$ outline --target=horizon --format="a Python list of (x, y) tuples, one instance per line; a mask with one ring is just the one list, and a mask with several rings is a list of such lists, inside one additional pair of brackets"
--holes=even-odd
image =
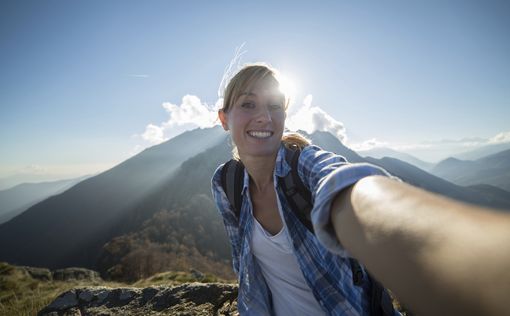
[(288, 126), (306, 131), (327, 130), (358, 152), (375, 147), (389, 147), (429, 162), (436, 162), (450, 156), (486, 145), (510, 142), (510, 79), (510, 40), (505, 32), (510, 26), (510, 3), (502, 1), (477, 2), (471, 1), (428, 2), (424, 4), (396, 1), (386, 5), (375, 3), (325, 2), (320, 5), (296, 2), (262, 3), (257, 6), (237, 2), (178, 4), (158, 0), (146, 5), (133, 1), (85, 2), (68, 3), (64, 1), (30, 2), (3, 1), (0, 5), (0, 54), (3, 72), (0, 76), (0, 138), (3, 150), (0, 159), (0, 180), (17, 175), (69, 178), (106, 170), (147, 148), (193, 128), (214, 126), (219, 97), (217, 91), (226, 68), (234, 59), (234, 72), (239, 63), (265, 61), (278, 69), (294, 84), (293, 104), (289, 110)]

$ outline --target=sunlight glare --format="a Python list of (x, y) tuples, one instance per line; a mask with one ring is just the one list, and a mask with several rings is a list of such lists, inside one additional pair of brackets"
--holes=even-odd
[(296, 91), (296, 88), (294, 82), (288, 77), (283, 75), (279, 75), (278, 77), (279, 85), (279, 89), (286, 97), (292, 99), (290, 100), (294, 100)]

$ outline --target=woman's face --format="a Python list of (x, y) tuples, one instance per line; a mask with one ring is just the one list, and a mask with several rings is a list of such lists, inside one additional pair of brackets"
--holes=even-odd
[(285, 96), (279, 91), (277, 83), (273, 80), (266, 80), (252, 86), (253, 88), (240, 95), (227, 113), (220, 111), (219, 116), (225, 130), (230, 130), (233, 140), (237, 147), (239, 155), (242, 158), (248, 156), (266, 156), (275, 155), (280, 145), (281, 139), (283, 133), (286, 115), (285, 108)]

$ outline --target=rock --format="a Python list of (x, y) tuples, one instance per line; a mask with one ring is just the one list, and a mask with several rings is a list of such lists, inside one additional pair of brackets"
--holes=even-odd
[(92, 301), (92, 300), (94, 297), (92, 293), (87, 291), (82, 291), (78, 296), (79, 300), (87, 303)]
[(100, 279), (99, 273), (95, 271), (83, 268), (78, 268), (69, 268), (54, 270), (53, 273), (53, 279), (58, 281), (79, 280), (88, 280), (92, 281)]
[(204, 280), (205, 276), (203, 273), (197, 270), (192, 268), (191, 270), (190, 268), (190, 272), (195, 279), (199, 281), (200, 281)]
[(78, 305), (78, 299), (76, 294), (73, 289), (61, 295), (51, 303), (48, 307), (49, 308), (55, 311), (60, 311), (72, 308)]
[(52, 274), (50, 270), (45, 268), (40, 268), (24, 266), (20, 268), (25, 270), (32, 278), (37, 279), (43, 281), (50, 281), (53, 279)]
[(192, 315), (237, 315), (237, 305), (236, 301), (238, 288), (236, 284), (210, 283), (186, 283), (181, 285), (172, 287), (151, 287), (143, 289), (137, 288), (121, 288), (115, 289), (91, 287), (70, 290), (60, 295), (56, 300), (39, 312), (37, 316), (59, 316), (82, 315), (101, 316), (112, 315)]

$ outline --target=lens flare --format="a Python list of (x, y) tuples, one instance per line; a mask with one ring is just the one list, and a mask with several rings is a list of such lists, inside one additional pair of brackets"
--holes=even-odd
[(283, 75), (279, 75), (278, 77), (279, 85), (279, 90), (287, 97), (291, 99), (294, 99), (296, 91), (295, 85), (293, 81), (288, 77)]

